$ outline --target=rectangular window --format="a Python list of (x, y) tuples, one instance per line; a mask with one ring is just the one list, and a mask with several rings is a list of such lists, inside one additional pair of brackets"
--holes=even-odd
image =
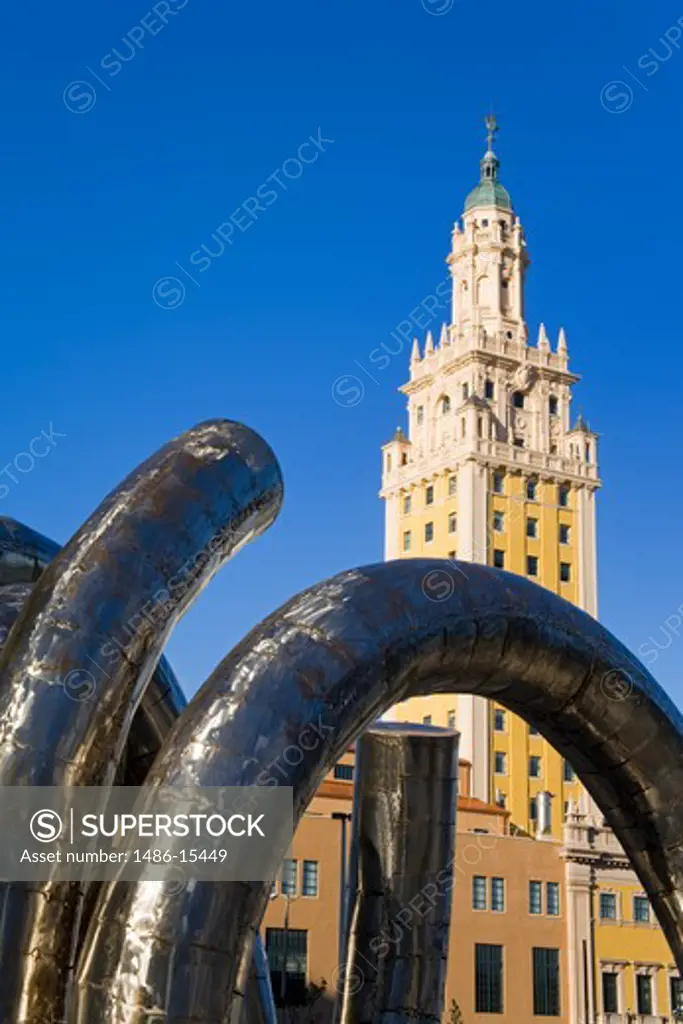
[(524, 394), (518, 391), (514, 391), (512, 396), (513, 406), (518, 409), (524, 409)]
[(558, 398), (555, 396), (549, 396), (549, 415), (553, 416), (557, 415), (558, 411)]
[(634, 896), (633, 901), (633, 920), (636, 922), (645, 923), (649, 923), (650, 919), (650, 906), (648, 898), (645, 896)]
[(652, 991), (651, 976), (643, 974), (636, 974), (636, 993), (637, 1013), (641, 1015), (652, 1015)]
[(532, 479), (527, 481), (526, 490), (527, 499), (532, 501), (536, 500), (537, 496), (537, 481)]
[(296, 896), (297, 892), (297, 859), (285, 859), (283, 863), (281, 891), (285, 895)]
[(560, 581), (567, 583), (571, 581), (571, 564), (563, 562), (560, 565)]
[(529, 802), (529, 817), (532, 822), (536, 822), (538, 813), (537, 804), (537, 799), (534, 797), (532, 797)]
[(506, 728), (506, 720), (505, 711), (502, 709), (495, 709), (494, 716), (494, 730), (500, 732), (504, 732)]
[(290, 1006), (303, 1005), (306, 999), (307, 961), (307, 931), (299, 929), (266, 928), (266, 951), (270, 969), (271, 980), (276, 1006)]
[(533, 973), (534, 1015), (545, 1016), (560, 1016), (560, 1008), (559, 949), (553, 948), (536, 948), (532, 949)]
[(541, 757), (534, 755), (529, 758), (528, 766), (529, 770), (529, 777), (534, 778), (541, 778)]
[(491, 879), (491, 909), (495, 912), (504, 912), (505, 908), (505, 882), (503, 878), (495, 877)]
[(538, 915), (542, 914), (542, 882), (538, 881), (529, 881), (529, 914)]
[(454, 496), (457, 492), (457, 477), (454, 475), (449, 478), (448, 485), (448, 492), (449, 496)]
[(515, 438), (513, 442), (514, 446), (518, 448), (524, 448), (525, 444), (524, 439), (522, 438)]
[(485, 382), (485, 398), (489, 400), (493, 399), (495, 394), (494, 385), (493, 381), (487, 380)]
[(302, 895), (305, 897), (318, 897), (318, 885), (319, 865), (318, 861), (312, 860), (304, 860), (302, 871)]
[(354, 779), (354, 766), (350, 764), (344, 764), (340, 763), (340, 764), (335, 765), (333, 774), (335, 779), (339, 780), (350, 781)]
[(527, 575), (534, 577), (538, 577), (538, 563), (539, 561), (537, 556), (527, 556)]
[(462, 400), (465, 401), (469, 398), (469, 383), (462, 383)]
[(504, 513), (498, 510), (494, 510), (493, 515), (493, 525), (494, 531), (499, 532), (504, 532)]
[(497, 494), (504, 494), (504, 483), (505, 477), (504, 473), (500, 472), (494, 472), (493, 477), (493, 492)]
[(670, 1001), (672, 1014), (677, 1010), (683, 1013), (683, 981), (680, 977), (672, 976), (670, 979)]
[(423, 724), (428, 726), (432, 725), (432, 717), (431, 715), (427, 715), (423, 717)]
[(499, 945), (480, 944), (475, 945), (475, 1013), (503, 1013), (503, 947)]
[(486, 897), (486, 877), (475, 875), (472, 881), (472, 907), (476, 910), (485, 910), (487, 906)]
[(546, 886), (546, 913), (550, 916), (559, 916), (560, 912), (560, 888), (559, 883), (548, 882)]
[(617, 906), (616, 895), (612, 893), (601, 892), (599, 898), (599, 915), (602, 920), (616, 920), (617, 914)]
[(452, 730), (456, 728), (456, 714), (455, 710), (448, 710), (448, 728)]
[(425, 505), (430, 506), (434, 501), (434, 489), (432, 485), (427, 485), (425, 492)]
[(425, 523), (425, 542), (429, 543), (433, 541), (434, 533), (434, 526), (433, 522)]
[(405, 531), (403, 535), (403, 550), (408, 552), (411, 548), (411, 531)]
[(527, 537), (532, 538), (537, 538), (538, 534), (538, 520), (534, 518), (527, 518), (526, 527), (526, 533)]
[(412, 499), (410, 495), (405, 495), (403, 501), (403, 510), (404, 514), (410, 514), (412, 509)]
[(455, 513), (451, 513), (448, 517), (448, 533), (455, 533), (457, 529), (457, 518)]
[(571, 765), (568, 761), (564, 760), (563, 767), (563, 778), (565, 782), (573, 782), (575, 779), (575, 774), (573, 769)]
[(504, 569), (505, 565), (505, 555), (503, 550), (495, 549), (493, 553), (493, 566), (500, 569)]
[(570, 526), (566, 524), (560, 524), (559, 529), (559, 540), (560, 544), (570, 544)]
[(558, 504), (562, 507), (568, 507), (569, 503), (569, 488), (565, 485), (561, 485), (558, 489)]
[(418, 425), (422, 424), (424, 420), (424, 406), (418, 406), (416, 412), (416, 420)]
[(603, 1013), (618, 1013), (618, 977), (616, 973), (609, 971), (602, 972), (602, 995)]
[(496, 774), (506, 774), (506, 754), (501, 751), (496, 751), (494, 755), (495, 771)]

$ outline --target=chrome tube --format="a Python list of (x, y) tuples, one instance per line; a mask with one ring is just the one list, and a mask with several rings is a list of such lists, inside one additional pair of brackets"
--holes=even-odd
[(261, 935), (257, 933), (254, 944), (251, 968), (247, 985), (246, 997), (241, 1013), (238, 1002), (234, 1009), (233, 1016), (245, 1024), (277, 1024), (277, 1015), (272, 988), (269, 964)]
[[(162, 656), (158, 663), (133, 719), (124, 754), (117, 770), (117, 783), (134, 786), (141, 785), (167, 733), (186, 705), (186, 700), (177, 679), (166, 658)], [(57, 543), (39, 534), (16, 520), (0, 516), (0, 588), (0, 651), (4, 646), (9, 632), (31, 592), (32, 584), (61, 549)]]
[[(218, 666), (184, 712), (182, 723), (163, 746), (150, 777), (170, 785), (292, 785), (296, 822), (324, 777), (357, 736), (393, 704), (419, 694), (471, 692), (500, 702), (535, 726), (574, 767), (617, 835), (646, 889), (681, 970), (683, 966), (683, 718), (649, 673), (608, 631), (586, 613), (526, 579), (484, 566), (431, 559), (398, 561), (348, 571), (300, 593), (253, 630)], [(153, 1008), (162, 1008), (169, 1022), (191, 1019), (196, 1024), (226, 1021), (267, 901), (267, 883), (195, 883), (170, 900), (150, 883), (130, 887), (110, 886), (79, 963), (75, 1017), (79, 1024), (144, 1024)]]
[[(281, 504), (282, 482), (278, 463), (265, 441), (242, 425), (226, 421), (213, 421), (199, 425), (168, 444), (133, 472), (102, 504), (40, 576), (18, 622), (9, 634), (0, 664), (0, 785), (97, 785), (112, 782), (133, 717), (171, 629), (201, 589), (228, 558), (272, 523)], [(46, 883), (33, 886), (14, 884), (5, 887), (0, 915), (0, 1020), (5, 1024), (41, 1024), (46, 1020), (62, 1021), (78, 930), (78, 915), (82, 894), (78, 885)]]
[(345, 961), (339, 973), (343, 984), (341, 1024), (380, 1024), (408, 1020), (417, 1024), (438, 1024), (442, 1018), (445, 996), (456, 830), (459, 733), (435, 727), (394, 723), (378, 723), (362, 735), (357, 747), (353, 837), (355, 870), (350, 882), (350, 929)]
[(2, 516), (0, 520), (0, 585), (34, 582), (49, 563), (59, 552), (59, 545), (14, 519)]

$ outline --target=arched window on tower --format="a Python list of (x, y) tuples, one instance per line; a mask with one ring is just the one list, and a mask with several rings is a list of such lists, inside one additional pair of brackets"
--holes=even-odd
[(450, 397), (446, 395), (441, 398), (441, 411), (443, 416), (451, 412), (451, 402)]

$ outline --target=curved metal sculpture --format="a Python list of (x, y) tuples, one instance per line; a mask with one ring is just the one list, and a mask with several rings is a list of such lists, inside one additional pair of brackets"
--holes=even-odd
[[(6, 785), (95, 785), (112, 781), (134, 716), (170, 631), (196, 595), (227, 559), (271, 524), (279, 510), (282, 494), (281, 472), (273, 453), (260, 437), (238, 423), (215, 421), (200, 425), (164, 447), (124, 481), (44, 570), (7, 641), (0, 665), (0, 783)], [(73, 961), (82, 893), (78, 886), (47, 883), (36, 886), (14, 884), (4, 887), (0, 957), (0, 1019), (5, 1024), (18, 1020), (26, 1024), (62, 1019), (69, 976)], [(79, 699), (81, 682), (95, 680), (93, 665), (103, 672), (96, 700)]]
[[(326, 773), (359, 734), (392, 705), (414, 695), (468, 691), (498, 700), (531, 723), (570, 761), (606, 816), (644, 885), (677, 960), (683, 970), (683, 861), (681, 832), (683, 789), (683, 722), (679, 713), (650, 675), (606, 629), (582, 611), (524, 578), (483, 566), (426, 560), (404, 560), (345, 572), (299, 594), (250, 633), (213, 672), (169, 736), (149, 775), (154, 784), (292, 785), (297, 821)], [(227, 1022), (236, 992), (243, 986), (249, 951), (267, 902), (266, 883), (197, 883), (171, 899), (162, 900), (149, 882), (128, 888), (114, 884), (104, 892), (79, 963), (75, 1019), (80, 1023), (143, 1024), (153, 1007), (162, 1007), (168, 1021)], [(270, 773), (288, 748), (299, 744), (301, 759), (288, 773)], [(306, 730), (318, 731), (319, 744), (298, 743)], [(444, 585), (432, 586), (437, 572)]]
[[(186, 705), (186, 700), (166, 659), (162, 657), (133, 720), (119, 772), (122, 776), (122, 785), (141, 786), (164, 739)], [(277, 1019), (266, 955), (261, 936), (257, 934), (255, 943), (246, 1002), (245, 1024), (276, 1024)], [(12, 627), (32, 591), (32, 583), (14, 583), (0, 586), (0, 653)], [(89, 920), (101, 886), (93, 885), (84, 896), (83, 920), (79, 934), (83, 935), (83, 927)], [(0, 883), (0, 905), (4, 902), (5, 885)], [(4, 523), (0, 518), (0, 552), (4, 541), (2, 533)], [(2, 580), (2, 558), (0, 554), (0, 583)], [(14, 522), (14, 526), (31, 533), (20, 524)]]
[[(166, 659), (162, 655), (134, 716), (118, 771), (122, 784), (136, 786), (142, 784), (171, 726), (179, 716), (187, 703), (174, 672)], [(62, 550), (58, 544), (17, 521), (7, 517), (0, 517), (0, 651), (4, 648), (9, 632), (32, 591), (32, 585), (51, 561)]]
[(343, 973), (341, 1024), (364, 1024), (408, 1020), (413, 1024), (440, 1024), (445, 995), (456, 827), (459, 733), (429, 726), (379, 723), (364, 733), (357, 745), (354, 809), (354, 866), (350, 880), (350, 928)]

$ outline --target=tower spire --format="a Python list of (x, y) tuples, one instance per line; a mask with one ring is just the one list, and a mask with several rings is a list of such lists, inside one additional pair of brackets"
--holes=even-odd
[(488, 151), (493, 151), (493, 142), (498, 131), (498, 126), (496, 117), (491, 112), (485, 119), (485, 123), (487, 130)]
[(512, 205), (509, 195), (498, 179), (500, 162), (494, 150), (493, 145), (499, 129), (496, 117), (492, 113), (487, 115), (484, 121), (487, 133), (487, 149), (480, 163), (480, 182), (468, 195), (465, 205), (465, 212), (476, 206), (495, 206), (503, 210), (512, 211)]
[(493, 150), (493, 143), (498, 131), (498, 125), (497, 120), (493, 114), (489, 114), (485, 119), (485, 123), (487, 130), (487, 151), (480, 163), (480, 178), (481, 182), (492, 181), (496, 180), (500, 162)]

